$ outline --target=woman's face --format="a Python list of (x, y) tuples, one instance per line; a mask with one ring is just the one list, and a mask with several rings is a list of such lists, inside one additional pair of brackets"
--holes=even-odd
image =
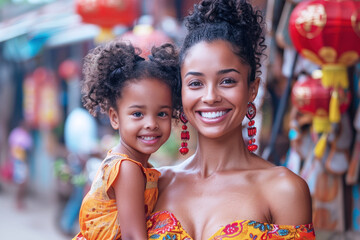
[(182, 100), (184, 112), (190, 123), (198, 130), (199, 134), (211, 138), (216, 138), (221, 137), (228, 133), (232, 133), (237, 130), (241, 131), (241, 127), (242, 121), (247, 111), (247, 103), (254, 100), (256, 96), (259, 79), (248, 85), (248, 78), (250, 71), (250, 66), (233, 53), (231, 46), (228, 42), (221, 40), (217, 40), (210, 43), (205, 42), (201, 42), (195, 45), (188, 50), (181, 67), (182, 87)]

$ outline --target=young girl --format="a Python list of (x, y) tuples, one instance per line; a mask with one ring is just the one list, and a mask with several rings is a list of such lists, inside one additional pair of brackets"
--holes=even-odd
[(147, 239), (146, 218), (152, 211), (156, 202), (158, 193), (157, 182), (160, 173), (147, 162), (151, 154), (158, 150), (169, 137), (171, 128), (171, 119), (178, 110), (177, 83), (179, 74), (178, 70), (177, 55), (174, 47), (170, 44), (165, 44), (157, 48), (153, 48), (148, 61), (139, 56), (140, 51), (129, 43), (114, 41), (106, 45), (97, 47), (86, 56), (83, 71), (84, 75), (83, 96), (84, 105), (94, 116), (98, 108), (109, 115), (111, 125), (114, 129), (118, 130), (121, 138), (119, 144), (109, 151), (100, 168), (88, 193), (83, 200), (80, 212), (79, 220), (81, 232), (74, 239), (98, 240), (105, 239)]

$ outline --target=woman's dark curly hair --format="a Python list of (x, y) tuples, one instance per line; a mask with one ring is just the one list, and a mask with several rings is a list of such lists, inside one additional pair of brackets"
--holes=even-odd
[(259, 69), (261, 66), (260, 59), (266, 47), (264, 43), (263, 28), (263, 18), (260, 11), (255, 11), (251, 5), (245, 0), (203, 0), (194, 6), (194, 10), (190, 15), (185, 18), (185, 24), (188, 30), (188, 34), (185, 38), (180, 54), (180, 61), (182, 63), (189, 48), (202, 41), (211, 42), (217, 40), (224, 40), (230, 42), (233, 47), (233, 52), (250, 65), (251, 69), (249, 81), (254, 81), (257, 73), (260, 73)]
[(179, 73), (178, 54), (174, 46), (168, 42), (159, 47), (153, 47), (148, 61), (141, 57), (140, 58), (141, 50), (135, 47), (130, 43), (119, 40), (115, 40), (104, 45), (101, 45), (90, 51), (86, 56), (84, 60), (83, 70), (84, 80), (82, 87), (82, 91), (83, 95), (82, 99), (85, 107), (95, 117), (99, 109), (103, 113), (107, 113), (111, 106), (116, 109), (116, 100), (121, 98), (122, 89), (128, 81), (135, 81), (144, 78), (150, 78), (159, 79), (169, 86), (172, 92), (173, 112), (173, 118), (179, 110), (180, 98)]

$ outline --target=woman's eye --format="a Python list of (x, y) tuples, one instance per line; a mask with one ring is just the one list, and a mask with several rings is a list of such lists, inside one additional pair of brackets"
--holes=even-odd
[(193, 81), (189, 83), (188, 86), (191, 87), (198, 87), (202, 86), (202, 83), (199, 81)]
[(229, 84), (233, 84), (237, 82), (233, 79), (231, 78), (227, 78), (223, 80), (222, 80), (221, 84), (227, 84), (228, 85)]
[(137, 118), (139, 118), (143, 116), (144, 115), (140, 112), (134, 112), (132, 115)]

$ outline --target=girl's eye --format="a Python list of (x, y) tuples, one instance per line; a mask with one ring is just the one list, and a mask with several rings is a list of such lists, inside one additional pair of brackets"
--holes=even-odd
[(160, 117), (167, 117), (169, 114), (165, 112), (161, 112), (157, 115)]
[(236, 81), (234, 79), (230, 78), (224, 78), (226, 79), (222, 80), (221, 84), (226, 84), (227, 85), (236, 83)]
[(137, 118), (139, 118), (143, 116), (144, 115), (140, 112), (134, 112), (132, 115)]

